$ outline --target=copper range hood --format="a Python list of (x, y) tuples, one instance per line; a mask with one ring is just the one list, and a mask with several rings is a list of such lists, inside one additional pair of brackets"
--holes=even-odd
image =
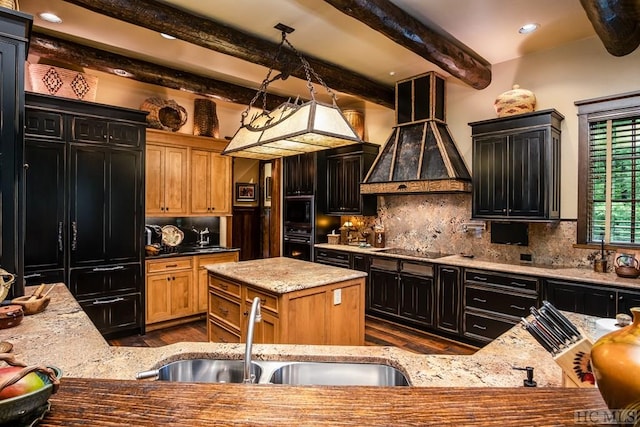
[(445, 121), (445, 81), (443, 77), (433, 72), (396, 82), (396, 126), (360, 187), (361, 194), (387, 194), (449, 192), (471, 192), (471, 175), (458, 151)]

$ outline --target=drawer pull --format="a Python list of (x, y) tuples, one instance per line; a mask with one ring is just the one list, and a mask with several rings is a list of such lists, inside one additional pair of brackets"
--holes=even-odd
[(178, 264), (167, 264), (166, 263), (165, 268), (174, 268), (178, 267)]
[(474, 301), (482, 303), (486, 303), (487, 301), (486, 299), (482, 299), (477, 297), (474, 297), (473, 300)]
[(265, 305), (267, 301), (267, 299), (265, 298), (260, 298), (261, 304)]
[(487, 281), (487, 278), (485, 277), (477, 276), (473, 276), (474, 281), (475, 280), (482, 281)]
[(221, 283), (218, 284), (220, 288), (224, 290), (228, 290), (228, 285)]
[(227, 316), (229, 312), (228, 309), (222, 308), (224, 307), (219, 306), (219, 310), (222, 315)]
[(124, 266), (115, 266), (113, 267), (97, 267), (92, 269), (93, 272), (105, 272), (112, 271), (123, 270), (124, 268)]
[(528, 284), (513, 281), (512, 280), (511, 285), (521, 287), (526, 287), (527, 285)]
[(473, 328), (479, 329), (484, 331), (485, 330), (488, 328), (486, 326), (476, 325), (478, 324), (473, 324)]
[(455, 270), (446, 268), (444, 268), (440, 269), (444, 272), (451, 273), (455, 272)]
[(524, 311), (525, 309), (525, 307), (521, 307), (516, 305), (511, 304), (513, 305), (509, 305), (511, 306), (509, 307), (517, 310)]
[(28, 274), (23, 277), (25, 279), (29, 279), (42, 277), (42, 274), (40, 273), (34, 273), (32, 274)]
[(125, 299), (121, 297), (117, 297), (109, 300), (97, 300), (93, 302), (93, 305), (101, 305), (114, 303), (119, 302), (124, 300)]

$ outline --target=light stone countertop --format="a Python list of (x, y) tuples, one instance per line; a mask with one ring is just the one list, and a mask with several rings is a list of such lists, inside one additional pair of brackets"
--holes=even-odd
[(205, 267), (211, 272), (229, 279), (238, 281), (280, 294), (284, 294), (296, 291), (354, 279), (365, 278), (367, 274), (359, 271), (307, 262), (285, 257), (263, 259), (206, 265)]
[[(97, 330), (64, 285), (59, 283), (51, 294), (51, 303), (44, 312), (24, 318), (21, 324), (13, 328), (0, 330), (0, 340), (13, 343), (15, 356), (26, 363), (52, 365), (62, 369), (64, 376), (73, 377), (115, 379), (134, 379), (137, 372), (158, 368), (171, 361), (199, 358), (242, 359), (244, 354), (244, 344), (200, 343), (179, 343), (156, 348), (126, 347), (110, 347)], [(362, 346), (259, 345), (253, 345), (254, 357), (259, 360), (284, 360), (376, 362), (392, 365), (404, 372), (413, 386), (428, 387), (520, 387), (526, 374), (512, 368), (531, 366), (535, 368), (535, 380), (544, 387), (561, 385), (561, 370), (549, 354), (520, 326), (516, 326), (474, 354), (466, 356), (448, 356), (415, 354), (393, 347)], [(589, 336), (593, 335), (595, 318), (568, 313), (571, 320)], [(29, 287), (27, 295), (35, 288)]]
[(521, 263), (504, 263), (487, 260), (478, 257), (468, 258), (458, 254), (431, 259), (386, 253), (384, 248), (362, 248), (358, 246), (344, 245), (316, 244), (316, 248), (332, 249), (337, 250), (358, 253), (402, 259), (408, 259), (437, 264), (443, 264), (468, 268), (473, 268), (513, 274), (520, 274), (554, 279), (567, 280), (600, 285), (609, 285), (634, 289), (640, 289), (640, 278), (633, 279), (618, 277), (615, 272), (599, 273), (590, 268), (579, 268), (568, 266), (552, 266)]

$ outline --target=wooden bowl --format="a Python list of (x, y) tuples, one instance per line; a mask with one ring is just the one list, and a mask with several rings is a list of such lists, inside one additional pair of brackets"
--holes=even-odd
[(31, 300), (31, 296), (24, 296), (13, 299), (10, 303), (21, 306), (23, 310), (25, 315), (31, 315), (39, 313), (43, 311), (48, 305), (50, 301), (50, 297), (46, 296), (47, 297), (40, 296), (35, 299)]
[(16, 326), (20, 324), (24, 316), (24, 313), (22, 307), (18, 305), (8, 305), (0, 307), (0, 329), (10, 328)]

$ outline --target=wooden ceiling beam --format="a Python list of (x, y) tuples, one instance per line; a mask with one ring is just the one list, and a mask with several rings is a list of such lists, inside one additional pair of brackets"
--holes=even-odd
[[(179, 70), (113, 53), (37, 32), (33, 32), (31, 37), (29, 53), (44, 58), (76, 65), (86, 68), (113, 74), (115, 69), (123, 69), (132, 75), (127, 78), (142, 82), (178, 90), (183, 90), (205, 96), (210, 96), (233, 103), (248, 105), (258, 90), (248, 88)], [(270, 94), (267, 97), (267, 109), (273, 109), (287, 100), (286, 98)]]
[(614, 56), (624, 56), (634, 51), (640, 44), (640, 2), (637, 0), (579, 0), (593, 26), (597, 34), (603, 43), (607, 51)]
[(428, 27), (387, 0), (324, 0), (344, 13), (360, 21), (376, 31), (380, 32), (395, 42), (438, 66), (455, 77), (477, 89), (484, 89), (490, 84), (492, 75), (490, 63), (452, 36), (438, 32)]
[[(195, 15), (161, 2), (150, 0), (63, 0), (67, 2), (110, 17), (159, 32), (166, 33), (193, 44), (218, 52), (268, 67), (273, 66), (273, 57), (278, 49), (278, 44), (242, 32), (218, 22)], [(364, 76), (334, 64), (328, 63), (304, 54), (312, 67), (332, 89), (390, 108), (394, 108), (394, 92), (393, 87), (376, 82)], [(282, 63), (295, 64), (301, 63), (296, 55), (286, 48), (282, 56)], [(290, 74), (296, 77), (306, 79), (303, 67), (296, 67)]]

